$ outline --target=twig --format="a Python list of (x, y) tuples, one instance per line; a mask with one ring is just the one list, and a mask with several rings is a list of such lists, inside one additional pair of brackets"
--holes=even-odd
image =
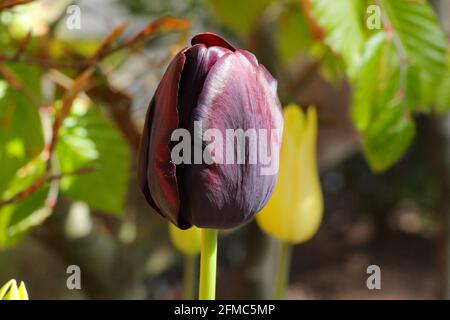
[(310, 0), (301, 0), (300, 3), (301, 8), (304, 13), (307, 23), (309, 27), (312, 38), (318, 41), (323, 41), (323, 40), (325, 36), (325, 31), (317, 22), (313, 17), (312, 12), (311, 14), (312, 6), (312, 1)]
[(89, 79), (93, 73), (94, 69), (91, 67), (82, 72), (73, 82), (72, 85), (66, 92), (63, 98), (61, 108), (57, 114), (54, 122), (52, 128), (52, 134), (51, 139), (49, 143), (46, 148), (46, 156), (48, 167), (50, 164), (49, 159), (50, 159), (56, 145), (57, 140), (58, 136), (58, 132), (64, 120), (69, 114), (74, 100), (80, 92), (84, 90), (86, 87)]
[(132, 47), (141, 42), (146, 38), (161, 29), (169, 30), (173, 31), (175, 30), (184, 31), (190, 28), (190, 21), (183, 19), (171, 17), (163, 17), (151, 22), (145, 27), (140, 31), (126, 41), (119, 47), (122, 48), (128, 47)]
[(0, 55), (0, 62), (11, 62), (38, 65), (45, 68), (71, 68), (80, 69), (89, 67), (95, 65), (103, 58), (123, 49), (133, 48), (138, 44), (145, 40), (145, 38), (153, 34), (157, 31), (162, 29), (171, 31), (178, 30), (184, 31), (189, 28), (190, 24), (189, 21), (183, 19), (168, 17), (164, 17), (148, 23), (148, 25), (124, 42), (113, 47), (109, 45), (120, 36), (127, 25), (123, 24), (116, 28), (104, 39), (94, 55), (84, 60), (76, 61), (62, 62), (32, 57), (25, 57), (21, 56), (17, 57), (15, 55), (11, 56)]
[(16, 76), (14, 72), (10, 70), (7, 66), (3, 65), (0, 64), (0, 76), (2, 76), (8, 83), (11, 87), (17, 90), (22, 92), (33, 104), (37, 105), (41, 104), (40, 103), (39, 99), (35, 96), (33, 92), (23, 85), (22, 81)]
[(91, 62), (96, 61), (109, 54), (110, 53), (108, 49), (113, 42), (122, 35), (128, 25), (127, 23), (124, 23), (113, 29), (108, 36), (103, 39), (99, 47), (89, 59)]
[(8, 205), (26, 198), (41, 188), (45, 183), (61, 179), (65, 177), (89, 173), (95, 170), (93, 167), (83, 167), (70, 172), (62, 173), (54, 175), (51, 175), (47, 173), (41, 176), (30, 184), (30, 185), (23, 190), (17, 193), (11, 197), (0, 202), (0, 208), (6, 205)]
[(51, 163), (52, 157), (56, 144), (59, 130), (64, 120), (69, 113), (74, 100), (80, 91), (84, 90), (90, 77), (93, 72), (93, 67), (87, 69), (74, 80), (71, 86), (66, 92), (63, 98), (62, 105), (59, 111), (56, 115), (55, 120), (52, 126), (50, 140), (46, 145), (41, 154), (42, 159), (46, 162), (46, 167), (45, 172), (34, 181), (26, 188), (10, 198), (0, 202), (0, 207), (22, 200), (34, 193), (48, 181), (52, 181), (60, 179), (63, 176), (70, 174), (76, 174), (88, 171), (84, 168), (77, 170), (71, 173), (52, 175), (51, 172)]
[(126, 94), (112, 87), (109, 83), (105, 75), (101, 74), (99, 76), (102, 80), (102, 85), (93, 87), (86, 92), (91, 98), (102, 101), (108, 109), (111, 117), (120, 131), (127, 141), (133, 151), (137, 153), (139, 147), (140, 137), (140, 133), (129, 113), (131, 106), (131, 98)]
[(25, 50), (30, 41), (32, 33), (30, 30), (26, 35), (20, 42), (15, 54), (11, 57), (13, 58), (11, 59), (18, 60), (22, 54)]
[[(131, 108), (131, 97), (127, 94), (113, 87), (109, 82), (106, 76), (98, 69), (92, 82), (99, 83), (86, 90), (87, 97), (100, 102), (107, 108), (112, 119), (127, 141), (133, 152), (137, 152), (138, 150), (140, 138), (140, 132), (136, 126), (129, 112)], [(63, 74), (56, 70), (51, 70), (49, 74), (52, 81), (58, 86), (67, 89), (71, 86), (73, 81)]]
[[(0, 62), (4, 61), (37, 64), (44, 67), (78, 66), (85, 69), (80, 75), (72, 81), (70, 86), (63, 97), (61, 106), (56, 115), (51, 130), (50, 138), (41, 155), (46, 164), (45, 172), (26, 188), (10, 198), (0, 202), (0, 207), (24, 199), (37, 190), (46, 182), (60, 179), (63, 175), (51, 175), (51, 160), (57, 143), (59, 130), (64, 120), (70, 112), (74, 100), (81, 91), (89, 92), (94, 96), (101, 98), (109, 108), (112, 117), (135, 152), (139, 147), (140, 134), (129, 115), (130, 99), (127, 95), (110, 87), (105, 75), (101, 74), (101, 80), (106, 85), (92, 89), (86, 88), (94, 72), (95, 66), (105, 57), (121, 49), (131, 48), (159, 29), (179, 29), (184, 30), (190, 26), (188, 21), (181, 19), (166, 17), (152, 22), (139, 32), (123, 43), (111, 48), (111, 45), (125, 30), (127, 24), (122, 24), (116, 28), (105, 38), (92, 56), (85, 60), (72, 62), (68, 64), (63, 64), (49, 60), (43, 60), (31, 58), (24, 58), (22, 54), (29, 40), (30, 34), (22, 40), (15, 54), (9, 57), (0, 56)], [(4, 73), (12, 86), (18, 88), (20, 87), (20, 81), (7, 72), (5, 68), (0, 65), (0, 73)], [(15, 3), (19, 1), (9, 1)]]

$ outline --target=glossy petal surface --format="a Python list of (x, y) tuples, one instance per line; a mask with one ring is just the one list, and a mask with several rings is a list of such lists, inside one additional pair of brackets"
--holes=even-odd
[(225, 48), (234, 51), (235, 49), (231, 44), (221, 37), (213, 33), (207, 32), (203, 33), (201, 33), (196, 35), (192, 38), (191, 43), (193, 46), (197, 44), (203, 44), (207, 47), (210, 47), (215, 46)]
[[(245, 131), (249, 129), (267, 129), (269, 133), (274, 129), (279, 129), (275, 134), (275, 149), (271, 151), (272, 160), (277, 161), (279, 153), (278, 149), (282, 126), (282, 116), (274, 80), (266, 78), (266, 71), (245, 55), (238, 52), (224, 54), (210, 70), (192, 117), (192, 121), (201, 121), (203, 132), (208, 129), (218, 129), (225, 138), (227, 129), (241, 129)], [(260, 163), (249, 164), (249, 155), (247, 151), (245, 164), (231, 164), (221, 163), (195, 165), (187, 166), (183, 185), (191, 221), (195, 226), (211, 228), (231, 228), (239, 225), (247, 221), (265, 205), (271, 195), (277, 175), (262, 175)]]
[[(277, 82), (263, 66), (259, 64), (255, 56), (244, 50), (237, 50), (221, 37), (211, 33), (204, 33), (195, 36), (191, 41), (192, 46), (184, 49), (175, 57), (167, 69), (155, 93), (146, 116), (146, 121), (140, 148), (138, 172), (140, 186), (148, 203), (158, 212), (180, 228), (186, 229), (192, 226), (215, 228), (229, 228), (237, 226), (247, 221), (266, 204), (273, 190), (277, 176), (279, 151), (283, 119), (277, 94)], [(201, 135), (209, 129), (215, 129), (227, 140), (227, 130), (253, 130), (259, 134), (260, 129), (266, 130), (266, 135), (261, 137), (257, 135), (256, 139), (258, 162), (251, 162), (251, 150), (244, 148), (246, 141), (231, 141), (241, 151), (245, 162), (224, 163), (216, 160), (226, 157), (225, 150), (213, 153), (212, 162), (197, 164), (174, 164), (171, 157), (171, 151), (178, 142), (170, 140), (175, 129), (187, 129), (193, 137)], [(195, 144), (191, 140), (192, 152), (200, 151), (201, 157), (208, 146), (206, 142)], [(271, 163), (261, 164), (259, 151), (262, 146), (265, 151), (264, 157), (269, 156)], [(200, 132), (196, 132), (195, 125), (196, 121), (200, 121), (203, 127)], [(271, 165), (275, 168), (268, 174), (266, 168)], [(232, 155), (236, 157), (239, 152), (233, 150)]]
[(182, 228), (186, 228), (190, 226), (189, 222), (179, 215), (180, 201), (176, 176), (176, 166), (172, 163), (169, 145), (171, 134), (178, 126), (178, 114), (177, 110), (178, 98), (178, 89), (182, 71), (186, 60), (184, 50), (176, 56), (167, 69), (157, 89), (148, 111), (141, 145), (139, 169), (140, 185), (148, 202), (160, 213)]

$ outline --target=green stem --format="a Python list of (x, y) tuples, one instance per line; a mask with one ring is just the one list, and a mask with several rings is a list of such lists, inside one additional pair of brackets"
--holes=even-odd
[(200, 272), (199, 295), (199, 300), (215, 300), (216, 273), (217, 247), (217, 239), (218, 231), (215, 229), (201, 229), (201, 253)]
[(184, 257), (184, 263), (183, 286), (183, 299), (186, 300), (192, 300), (194, 299), (195, 289), (196, 267), (196, 265), (197, 255), (189, 255), (185, 254)]
[(275, 282), (275, 286), (273, 298), (279, 300), (284, 299), (289, 277), (290, 264), (292, 247), (291, 244), (284, 242), (280, 242), (278, 262), (278, 267)]

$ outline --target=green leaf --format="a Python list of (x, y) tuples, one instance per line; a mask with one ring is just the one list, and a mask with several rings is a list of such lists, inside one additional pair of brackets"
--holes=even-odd
[(276, 32), (277, 48), (281, 59), (285, 62), (289, 62), (295, 58), (304, 51), (305, 51), (312, 46), (313, 42), (307, 21), (300, 8), (299, 2), (289, 5), (287, 5), (279, 16), (276, 22)]
[[(4, 81), (0, 80), (0, 189), (0, 195), (5, 192), (7, 185), (14, 176), (17, 170), (38, 154), (43, 150), (43, 137), (41, 123), (39, 113), (39, 106), (34, 104), (30, 99), (21, 92), (13, 89)], [(13, 65), (8, 69), (21, 81), (23, 86), (33, 95), (40, 100), (40, 81), (41, 73), (36, 67)]]
[(445, 71), (437, 88), (435, 94), (435, 110), (440, 113), (450, 110), (450, 55), (449, 58)]
[(355, 88), (353, 96), (353, 102), (351, 111), (352, 119), (363, 138), (363, 151), (373, 171), (384, 171), (402, 155), (413, 139), (415, 131), (415, 127), (408, 104), (408, 98), (400, 92), (400, 81), (399, 60), (393, 42), (387, 38), (383, 32), (379, 32), (370, 37), (366, 46), (360, 70), (356, 78)]
[(6, 206), (0, 210), (0, 248), (10, 246), (15, 244), (32, 228), (40, 225), (50, 216), (52, 209), (45, 205), (50, 193), (50, 189), (48, 185), (45, 185), (23, 200)]
[(244, 0), (246, 1), (238, 0), (208, 0), (207, 2), (212, 12), (220, 21), (224, 26), (238, 35), (244, 37), (248, 37), (251, 31), (266, 7), (270, 4), (270, 0)]
[(373, 101), (375, 99), (378, 92), (377, 87), (389, 77), (387, 68), (381, 66), (381, 64), (386, 62), (381, 60), (386, 41), (384, 34), (380, 32), (380, 33), (374, 35), (368, 40), (362, 60), (362, 66), (359, 72), (354, 90), (353, 103), (351, 110), (352, 119), (358, 130), (363, 131), (369, 126), (372, 119)]
[[(415, 125), (411, 115), (418, 109), (429, 110), (436, 92), (443, 93), (436, 100), (436, 106), (445, 104), (445, 79), (441, 81), (442, 88), (438, 83), (446, 62), (447, 43), (432, 9), (426, 1), (390, 0), (381, 0), (382, 8), (385, 15), (384, 32), (379, 32), (369, 39), (355, 85), (352, 110), (352, 119), (363, 136), (363, 149), (367, 159), (373, 170), (380, 171), (385, 170), (403, 154), (413, 139), (415, 132)], [(388, 24), (392, 26), (392, 32), (389, 31)]]
[[(12, 75), (21, 85), (21, 91), (12, 88), (4, 81), (0, 81), (0, 200), (8, 199), (31, 184), (35, 178), (43, 174), (44, 170), (44, 163), (38, 156), (43, 149), (44, 145), (42, 129), (38, 104), (41, 98), (40, 87), (40, 81), (42, 73), (39, 69), (33, 66), (14, 64), (5, 64), (5, 66)], [(36, 219), (33, 220), (33, 213), (44, 205), (48, 189), (43, 191), (44, 195), (37, 193), (30, 196), (24, 201), (4, 206), (0, 210), (0, 247), (12, 244), (30, 227), (36, 224)]]
[(92, 172), (66, 177), (61, 180), (61, 190), (72, 199), (84, 201), (92, 208), (119, 215), (122, 211), (127, 191), (129, 174), (130, 152), (125, 142), (112, 123), (103, 116), (98, 108), (86, 104), (81, 100), (75, 100), (71, 114), (65, 120), (60, 132), (57, 147), (57, 153), (60, 164), (60, 171), (68, 173), (83, 168), (93, 168)]
[(361, 61), (364, 44), (364, 38), (362, 22), (362, 13), (360, 5), (360, 0), (348, 0), (344, 1), (328, 0), (315, 0), (311, 2), (312, 6), (312, 14), (320, 25), (323, 27), (326, 33), (325, 42), (333, 51), (341, 55), (346, 64), (347, 74), (352, 79), (355, 75)]
[(364, 139), (363, 144), (363, 149), (370, 166), (376, 172), (385, 170), (401, 157), (413, 139), (415, 134), (415, 126), (414, 122), (407, 113), (405, 103), (401, 101), (403, 99), (394, 99), (376, 118), (371, 126), (367, 130), (363, 132)]
[[(3, 247), (14, 244), (31, 228), (41, 224), (51, 213), (51, 208), (47, 207), (45, 204), (49, 196), (50, 188), (47, 184), (28, 196), (23, 200), (16, 201), (0, 208), (0, 247)], [(38, 179), (42, 177), (45, 171), (45, 163), (40, 157), (36, 157), (17, 171), (14, 177), (9, 183), (6, 190), (1, 196), (2, 200), (8, 199), (27, 188)]]
[(411, 0), (381, 0), (382, 7), (392, 28), (394, 33), (394, 37), (398, 38), (399, 44), (398, 55), (407, 55), (403, 59), (407, 60), (408, 65), (413, 67), (409, 71), (408, 79), (415, 79), (409, 81), (409, 88), (407, 95), (419, 92), (417, 96), (409, 101), (416, 104), (409, 107), (412, 109), (416, 109), (420, 107), (425, 110), (429, 110), (441, 74), (445, 67), (447, 58), (447, 42), (444, 34), (439, 25), (438, 20), (433, 10), (427, 1), (421, 0), (409, 1)]

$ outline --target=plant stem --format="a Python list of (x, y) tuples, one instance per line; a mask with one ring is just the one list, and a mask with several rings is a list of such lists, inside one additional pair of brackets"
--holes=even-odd
[(214, 300), (215, 298), (216, 275), (217, 245), (217, 239), (218, 231), (215, 229), (201, 229), (201, 255), (200, 272), (199, 295), (199, 300)]
[(183, 286), (183, 299), (186, 300), (193, 300), (195, 296), (195, 289), (196, 267), (196, 261), (197, 255), (193, 254), (193, 255), (184, 254), (184, 263)]
[(278, 300), (283, 299), (285, 295), (286, 289), (288, 283), (290, 266), (292, 246), (289, 243), (280, 241), (278, 261), (278, 267), (275, 282), (275, 286), (273, 298)]

